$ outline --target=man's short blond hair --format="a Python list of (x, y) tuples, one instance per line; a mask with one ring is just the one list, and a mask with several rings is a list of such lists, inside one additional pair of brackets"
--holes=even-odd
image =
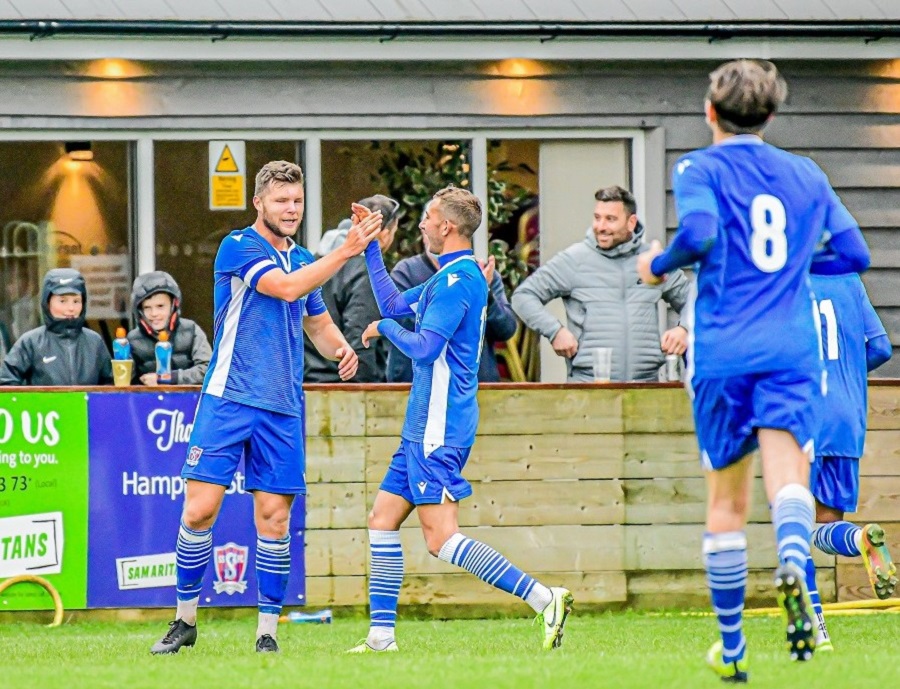
[(482, 217), (482, 205), (477, 196), (470, 191), (450, 185), (434, 194), (433, 199), (439, 201), (441, 212), (445, 218), (455, 225), (459, 234), (471, 239), (477, 229), (481, 225)]
[(762, 132), (771, 117), (783, 103), (788, 93), (787, 84), (771, 61), (741, 59), (728, 62), (720, 66), (709, 75), (710, 82), (707, 98), (716, 112), (718, 124), (723, 131), (734, 134)]
[(294, 163), (288, 161), (281, 160), (277, 161), (272, 161), (264, 165), (257, 174), (255, 180), (255, 187), (254, 196), (261, 196), (268, 191), (271, 185), (276, 184), (303, 184), (304, 180), (302, 169)]

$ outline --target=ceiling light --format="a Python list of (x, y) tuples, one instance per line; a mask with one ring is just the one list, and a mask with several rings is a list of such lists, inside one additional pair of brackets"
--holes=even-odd
[(65, 142), (65, 151), (69, 158), (74, 161), (93, 161), (94, 155), (91, 146), (91, 142), (87, 141), (73, 141), (69, 142)]

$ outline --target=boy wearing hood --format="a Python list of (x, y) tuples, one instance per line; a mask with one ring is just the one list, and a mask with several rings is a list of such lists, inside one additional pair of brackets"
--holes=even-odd
[(8, 353), (0, 367), (0, 385), (65, 386), (107, 385), (113, 382), (110, 355), (100, 335), (85, 327), (86, 286), (83, 276), (74, 269), (61, 268), (49, 270), (44, 279), (41, 297), (41, 307), (44, 324), (23, 334)]
[(213, 352), (206, 335), (195, 322), (180, 316), (182, 293), (177, 283), (171, 275), (162, 271), (153, 271), (139, 276), (133, 281), (132, 302), (137, 327), (129, 332), (127, 336), (132, 348), (135, 381), (151, 386), (157, 385), (155, 346), (158, 341), (160, 332), (167, 331), (172, 345), (172, 384), (191, 385), (202, 385)]

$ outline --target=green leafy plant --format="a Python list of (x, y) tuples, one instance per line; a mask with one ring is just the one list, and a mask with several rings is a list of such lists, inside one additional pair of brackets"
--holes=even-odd
[[(470, 188), (470, 158), (466, 145), (457, 141), (429, 142), (390, 141), (371, 143), (374, 149), (382, 152), (375, 172), (372, 176), (373, 181), (387, 193), (401, 202), (402, 212), (394, 245), (385, 258), (391, 266), (401, 259), (421, 252), (422, 248), (418, 226), (423, 208), (437, 190), (451, 183), (462, 188)], [(500, 174), (513, 169), (506, 163), (499, 163), (489, 168), (487, 210), (489, 231), (510, 221), (514, 214), (532, 198), (532, 194), (522, 187), (503, 180)], [(493, 240), (490, 244), (490, 253), (495, 256), (497, 267), (509, 291), (514, 289), (529, 272), (529, 267), (504, 240)]]

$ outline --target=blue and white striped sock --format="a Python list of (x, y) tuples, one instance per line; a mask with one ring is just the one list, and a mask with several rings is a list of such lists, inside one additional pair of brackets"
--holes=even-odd
[(258, 609), (260, 614), (273, 615), (280, 615), (287, 588), (290, 571), (291, 560), (290, 551), (290, 533), (281, 539), (273, 539), (257, 536), (256, 567), (258, 590)]
[(369, 530), (370, 564), (369, 596), (370, 608), (370, 628), (380, 628), (378, 635), (380, 639), (392, 638), (395, 626), (399, 594), (404, 574), (404, 561), (399, 531)]
[(176, 546), (176, 593), (179, 601), (190, 601), (199, 598), (204, 574), (212, 553), (212, 529), (200, 531), (190, 529), (181, 521)]
[(833, 555), (840, 555), (848, 557), (857, 557), (861, 555), (860, 547), (862, 530), (859, 526), (847, 521), (839, 521), (819, 526), (813, 533), (813, 541), (815, 546), (823, 552)]
[(743, 633), (742, 622), (748, 567), (746, 534), (742, 531), (720, 533), (705, 533), (703, 547), (704, 561), (713, 610), (716, 615), (723, 645), (723, 661), (728, 664), (742, 659), (746, 649), (746, 639)]
[(801, 572), (805, 572), (808, 558), (810, 554), (810, 543), (812, 530), (814, 523), (815, 505), (813, 497), (808, 488), (799, 484), (788, 484), (779, 491), (775, 498), (772, 510), (772, 518), (775, 531), (778, 555), (780, 562), (793, 564)]
[(827, 632), (820, 595), (817, 586), (815, 565), (811, 556), (807, 560), (805, 571), (807, 588), (809, 592), (814, 611), (816, 615), (820, 631), (819, 636), (827, 636)]
[(494, 587), (523, 599), (539, 614), (551, 603), (552, 595), (548, 588), (510, 563), (502, 554), (485, 544), (456, 533), (447, 540), (440, 550), (438, 557), (443, 561), (451, 563), (468, 571)]

